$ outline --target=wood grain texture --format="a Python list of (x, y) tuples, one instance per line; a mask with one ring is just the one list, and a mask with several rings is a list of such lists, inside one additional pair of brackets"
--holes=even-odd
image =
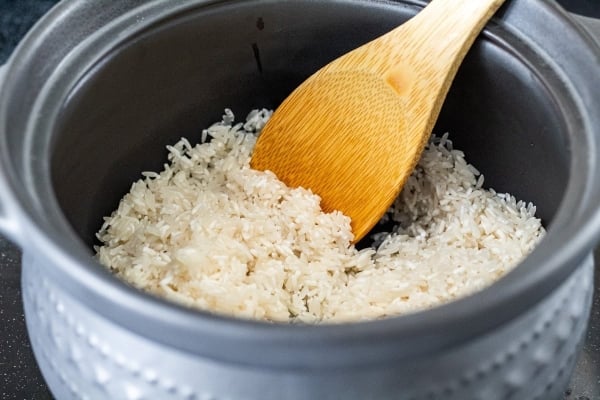
[(259, 137), (251, 162), (252, 168), (271, 171), (290, 187), (306, 187), (322, 197), (321, 207), (326, 212), (338, 210), (351, 217), (355, 241), (360, 240), (377, 222), (394, 200), (417, 163), (441, 109), (444, 100), (461, 62), (480, 31), (504, 0), (434, 0), (416, 16), (391, 32), (348, 53), (322, 68), (303, 83), (277, 109)]

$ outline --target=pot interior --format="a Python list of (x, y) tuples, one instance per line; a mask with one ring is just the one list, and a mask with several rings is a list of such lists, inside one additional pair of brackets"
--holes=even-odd
[[(294, 2), (254, 2), (201, 6), (163, 20), (137, 33), (106, 54), (73, 87), (54, 128), (51, 152), (51, 172), (55, 194), (64, 213), (76, 232), (91, 249), (104, 215), (109, 215), (143, 170), (161, 170), (166, 158), (165, 146), (185, 136), (192, 142), (199, 140), (202, 129), (220, 119), (224, 108), (230, 107), (240, 120), (253, 108), (274, 108), (301, 82), (328, 61), (400, 24), (414, 14), (418, 8), (401, 4), (347, 1), (331, 2), (298, 1)], [(456, 147), (465, 151), (467, 159), (485, 174), (487, 187), (514, 194), (517, 198), (534, 202), (546, 226), (550, 225), (567, 187), (570, 158), (563, 114), (536, 63), (538, 57), (500, 26), (492, 23), (488, 31), (475, 44), (463, 64), (449, 94), (434, 132), (438, 134), (448, 132)]]

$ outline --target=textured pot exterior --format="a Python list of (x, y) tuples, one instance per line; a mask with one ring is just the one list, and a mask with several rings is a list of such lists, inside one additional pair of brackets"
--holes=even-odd
[(412, 360), (399, 364), (367, 365), (359, 369), (316, 369), (310, 370), (262, 369), (250, 366), (228, 364), (183, 353), (148, 340), (106, 320), (64, 291), (46, 273), (48, 266), (26, 253), (23, 263), (23, 291), (26, 319), (36, 357), (51, 389), (58, 399), (128, 399), (201, 400), (364, 399), (437, 399), (456, 400), (561, 399), (571, 373), (586, 330), (593, 290), (593, 257), (589, 257), (551, 296), (510, 323), (500, 327), (491, 334), (428, 358)]

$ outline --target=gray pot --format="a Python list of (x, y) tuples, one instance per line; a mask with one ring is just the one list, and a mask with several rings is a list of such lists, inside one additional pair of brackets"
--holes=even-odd
[(590, 253), (600, 234), (600, 172), (597, 163), (600, 146), (600, 52), (587, 34), (552, 2), (541, 0), (508, 0), (464, 61), (435, 130), (451, 132), (457, 145), (483, 171), (490, 186), (536, 203), (549, 232), (545, 239), (519, 267), (490, 288), (462, 300), (412, 315), (365, 323), (322, 326), (294, 326), (245, 321), (180, 308), (134, 290), (108, 274), (93, 258), (94, 232), (142, 170), (159, 169), (165, 157), (164, 146), (183, 136), (197, 139), (199, 128), (220, 117), (223, 107), (231, 107), (240, 115), (256, 106), (275, 107), (288, 92), (322, 64), (408, 19), (424, 4), (418, 1), (315, 0), (279, 1), (144, 1), (134, 0), (81, 2), (65, 0), (44, 17), (19, 46), (8, 64), (0, 91), (0, 229), (23, 248), (23, 289), (26, 318), (34, 351), (48, 384), (58, 399), (428, 399), (559, 399), (565, 387), (587, 324), (592, 292), (593, 264)]

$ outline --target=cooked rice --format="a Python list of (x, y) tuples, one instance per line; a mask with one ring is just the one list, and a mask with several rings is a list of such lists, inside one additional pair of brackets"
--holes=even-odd
[(249, 163), (257, 134), (271, 115), (265, 110), (251, 112), (245, 123), (234, 124), (233, 114), (227, 109), (223, 120), (202, 132), (202, 143), (194, 145), (184, 138), (169, 148), (168, 162), (161, 173), (145, 172), (144, 178), (134, 183), (111, 216), (106, 218), (98, 236), (103, 245), (96, 248), (99, 260), (118, 276), (138, 288), (187, 306), (240, 317), (274, 321), (331, 322), (363, 320), (410, 313), (445, 303), (483, 289), (504, 275), (529, 253), (544, 234), (540, 220), (535, 217), (535, 206), (516, 200), (513, 196), (483, 189), (483, 175), (466, 162), (462, 152), (453, 148), (448, 136), (432, 137), (416, 169), (386, 217), (397, 225), (391, 233), (375, 235), (376, 247), (359, 251), (349, 244), (353, 238), (349, 219), (340, 212), (325, 213), (320, 210), (318, 196), (303, 188), (289, 189), (271, 173), (252, 170)]

